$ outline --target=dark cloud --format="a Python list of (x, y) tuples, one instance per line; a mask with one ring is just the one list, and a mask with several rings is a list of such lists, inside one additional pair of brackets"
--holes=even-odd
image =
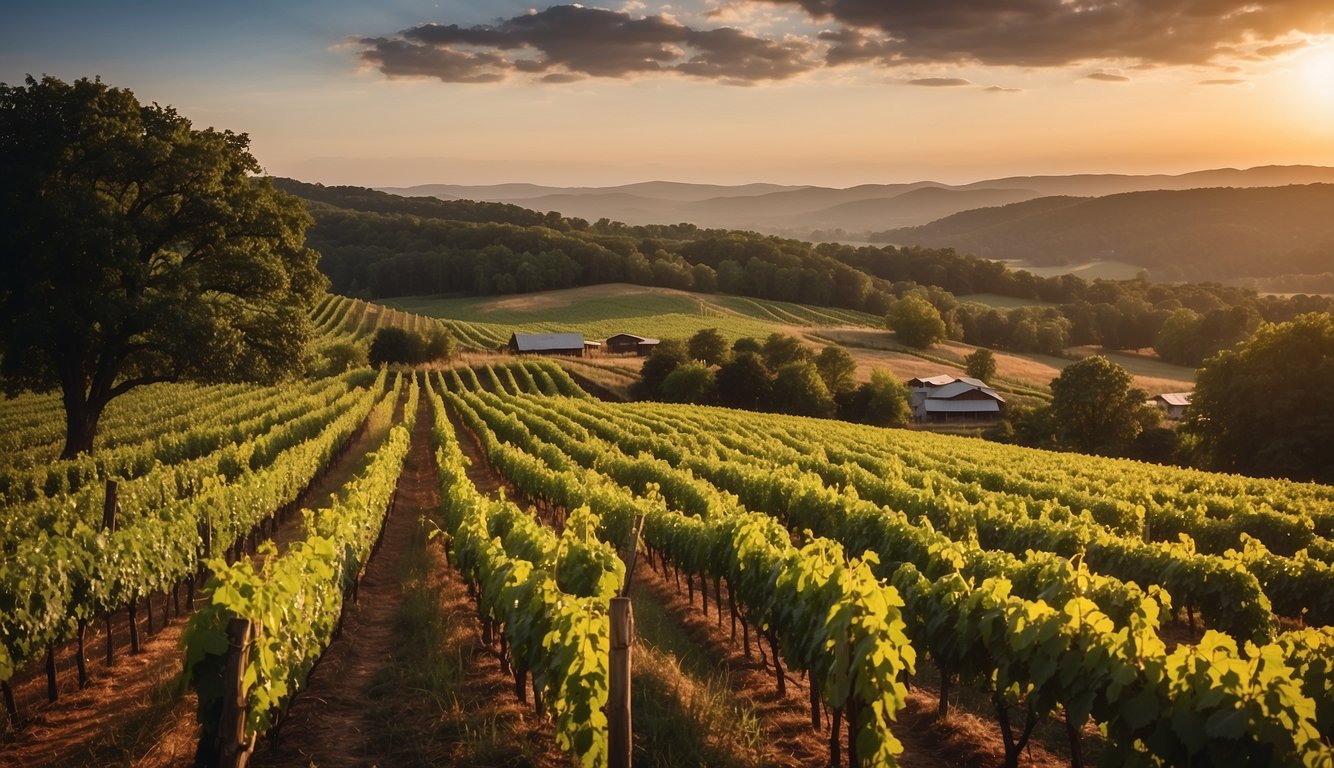
[(1107, 72), (1094, 72), (1085, 76), (1085, 79), (1107, 82), (1115, 82), (1120, 83), (1125, 82), (1129, 82), (1130, 78), (1126, 76)]
[(564, 4), (517, 16), (492, 25), (461, 27), (457, 25), (426, 24), (401, 31), (396, 37), (359, 38), (361, 58), (387, 75), (435, 77), (448, 82), (489, 82), (517, 72), (539, 76), (544, 82), (567, 82), (585, 77), (620, 77), (649, 73), (674, 73), (738, 84), (787, 79), (821, 65), (813, 41), (798, 38), (774, 40), (731, 28), (695, 29), (658, 14), (636, 19), (627, 13)]
[(1019, 93), (1024, 90), (1020, 88), (1015, 88), (992, 85), (984, 89), (986, 92), (997, 93)]
[(1334, 3), (1326, 0), (1028, 0), (752, 0), (764, 4), (798, 6), (817, 21), (834, 21), (844, 26), (820, 36), (829, 43), (827, 63), (871, 62), (886, 65), (974, 61), (989, 65), (1048, 67), (1110, 58), (1155, 66), (1209, 63), (1230, 58), (1271, 58), (1290, 51), (1296, 37), (1334, 32)]
[(393, 77), (412, 77), (429, 76), (452, 82), (476, 83), (497, 81), (503, 77), (504, 62), (498, 55), (419, 46), (405, 41), (380, 38), (364, 38), (358, 42), (368, 47), (360, 54), (363, 61), (376, 66), (386, 75)]
[(957, 78), (949, 78), (933, 77), (931, 78), (920, 78), (907, 81), (907, 85), (931, 87), (953, 87), (970, 86), (974, 84), (967, 79)]
[(1227, 78), (1229, 79), (1209, 79), (1198, 81), (1198, 85), (1217, 86), (1223, 86), (1240, 85), (1248, 83), (1248, 81), (1243, 79)]

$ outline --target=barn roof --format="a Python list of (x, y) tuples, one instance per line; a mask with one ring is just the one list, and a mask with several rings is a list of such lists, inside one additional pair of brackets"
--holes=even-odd
[(940, 387), (951, 383), (955, 381), (956, 377), (946, 374), (943, 374), (931, 377), (921, 377), (910, 379), (908, 383), (913, 386)]
[(1191, 392), (1185, 392), (1183, 393), (1166, 393), (1154, 396), (1154, 400), (1159, 400), (1165, 404), (1171, 406), (1189, 406), (1191, 401)]
[(518, 352), (583, 349), (584, 345), (583, 335), (579, 333), (563, 333), (527, 334), (515, 333), (511, 338)]
[(993, 389), (975, 379), (960, 379), (933, 389), (927, 395), (927, 402), (951, 399), (970, 392), (981, 392), (997, 402), (1004, 402), (1004, 398)]

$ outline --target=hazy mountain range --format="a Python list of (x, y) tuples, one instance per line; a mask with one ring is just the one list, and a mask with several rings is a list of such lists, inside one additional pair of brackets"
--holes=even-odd
[[(1019, 261), (1031, 265), (1070, 265), (1095, 260), (1117, 260), (1145, 268), (1154, 280), (1234, 280), (1242, 278), (1273, 278), (1283, 275), (1318, 275), (1334, 271), (1334, 184), (1307, 184), (1276, 187), (1157, 190), (1092, 197), (1051, 196), (998, 207), (964, 211), (924, 225), (875, 233), (872, 241), (948, 248), (986, 258)], [(1314, 290), (1296, 285), (1293, 290)]]
[(759, 184), (728, 186), (657, 181), (609, 187), (554, 187), (520, 183), (476, 186), (437, 184), (381, 189), (392, 194), (511, 203), (540, 211), (552, 211), (593, 221), (604, 217), (633, 224), (690, 222), (703, 227), (748, 229), (800, 237), (856, 238), (863, 233), (920, 226), (964, 211), (1013, 204), (1051, 196), (1095, 197), (1152, 190), (1181, 190), (1211, 187), (1273, 187), (1297, 184), (1334, 183), (1334, 168), (1307, 166), (1267, 166), (1248, 169), (1214, 169), (1178, 175), (1087, 174), (1063, 176), (1015, 176), (955, 186), (931, 181), (894, 184), (871, 184), (845, 188)]

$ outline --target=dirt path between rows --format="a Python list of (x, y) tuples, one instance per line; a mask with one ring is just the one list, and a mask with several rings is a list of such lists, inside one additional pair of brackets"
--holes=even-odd
[(419, 528), (418, 518), (438, 506), (438, 492), (430, 440), (430, 413), (426, 398), (420, 398), (408, 457), (397, 484), (395, 502), (386, 516), (380, 547), (374, 551), (357, 592), (357, 602), (345, 601), (341, 633), (326, 650), (279, 724), (276, 742), (261, 743), (251, 763), (257, 766), (332, 766), (386, 764), (374, 755), (374, 723), (369, 728), (365, 718), (370, 705), (370, 689), (392, 655), (394, 619), (402, 599), (398, 567)]
[[(128, 625), (124, 611), (114, 618), (116, 653), (114, 665), (106, 668), (102, 655), (105, 643), (100, 620), (90, 627), (87, 648), (90, 681), (88, 688), (78, 691), (73, 642), (63, 649), (58, 667), (61, 695), (55, 704), (45, 703), (45, 673), (31, 674), (14, 688), (23, 719), (12, 739), (0, 744), (0, 768), (19, 768), (122, 765), (153, 767), (189, 764), (195, 750), (194, 695), (179, 684), (184, 654), (179, 645), (186, 621), (178, 619), (161, 629), (166, 600), (159, 594), (155, 628), (159, 630), (149, 638), (144, 632), (145, 610), (140, 608), (141, 653), (129, 654)], [(347, 483), (383, 432), (361, 428), (353, 435), (344, 451), (298, 500), (297, 507), (324, 505), (331, 490)], [(279, 527), (276, 537), (289, 541), (301, 531), (301, 516), (294, 516)], [(194, 608), (204, 603), (197, 590)]]
[[(457, 572), (446, 564), (439, 544), (426, 542), (421, 519), (436, 520), (440, 508), (439, 479), (432, 440), (432, 417), (426, 397), (421, 398), (410, 452), (397, 488), (397, 503), (387, 519), (383, 540), (359, 588), (359, 602), (346, 608), (341, 636), (329, 646), (281, 723), (276, 745), (261, 744), (250, 763), (258, 768), (295, 768), (345, 766), (436, 765), (461, 766), (500, 765), (557, 767), (567, 764), (555, 749), (550, 725), (514, 698), (510, 676), (502, 672), (496, 655), (483, 645), (476, 611)], [(427, 611), (405, 604), (424, 595), (433, 603)], [(435, 622), (439, 628), (433, 633), (413, 622)]]

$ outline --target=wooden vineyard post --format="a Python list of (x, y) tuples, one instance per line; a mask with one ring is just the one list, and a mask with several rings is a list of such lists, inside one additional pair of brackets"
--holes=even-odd
[(628, 597), (618, 596), (610, 600), (610, 641), (609, 692), (607, 708), (609, 739), (609, 768), (630, 768), (632, 743), (630, 690), (631, 686), (631, 649), (634, 633), (632, 604)]
[(195, 764), (221, 768), (245, 768), (254, 746), (254, 739), (245, 739), (247, 698), (243, 683), (255, 634), (249, 619), (233, 618), (227, 625), (228, 648), (222, 682), (223, 686), (222, 708), (216, 731), (211, 733), (205, 728)]
[[(107, 480), (103, 512), (103, 529), (109, 532), (114, 532), (117, 524), (116, 518), (118, 506), (117, 495), (118, 483), (113, 480)], [(114, 648), (112, 611), (108, 611), (105, 619), (106, 649), (106, 666), (110, 667), (114, 660)], [(83, 683), (81, 668), (81, 688)], [(79, 658), (82, 664), (82, 651)]]
[(607, 711), (609, 746), (609, 768), (630, 768), (632, 748), (632, 724), (630, 695), (632, 678), (631, 669), (632, 648), (634, 637), (633, 614), (629, 592), (637, 561), (638, 544), (644, 521), (644, 515), (637, 515), (627, 546), (628, 551), (622, 558), (627, 563), (625, 580), (619, 595), (610, 599), (610, 649)]

